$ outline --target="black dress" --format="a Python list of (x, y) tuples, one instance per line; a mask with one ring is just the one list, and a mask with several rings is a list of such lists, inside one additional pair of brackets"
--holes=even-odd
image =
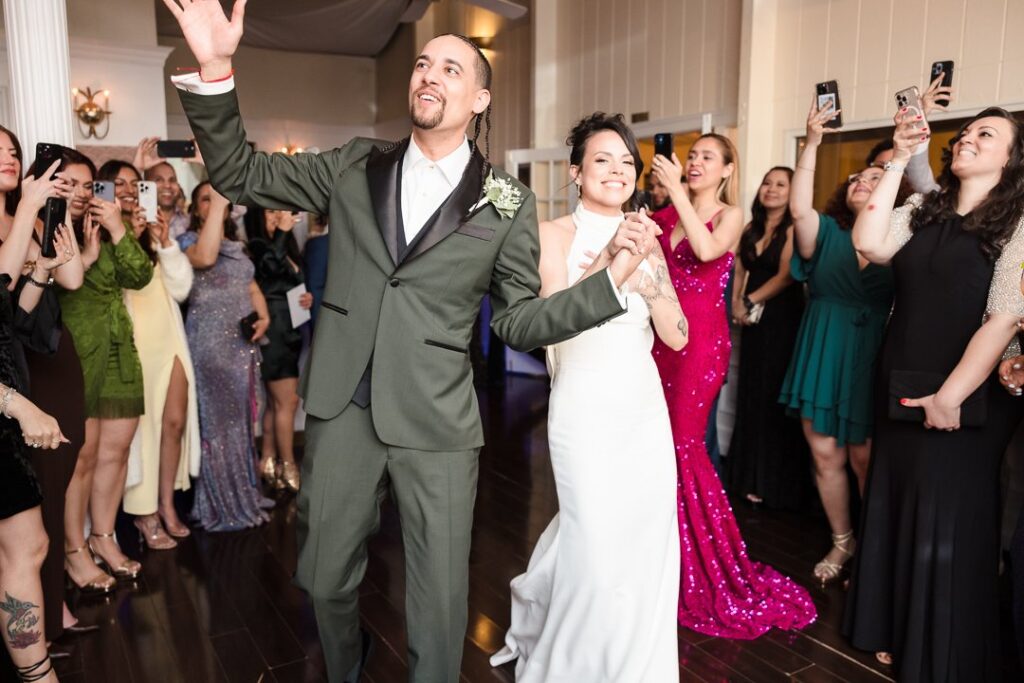
[[(27, 450), (18, 421), (0, 415), (0, 519), (7, 519), (39, 505), (42, 499), (39, 484), (26, 456)], [(16, 339), (15, 316), (11, 293), (7, 289), (12, 279), (3, 273), (0, 277), (0, 383), (24, 392), (27, 382), (27, 373), (20, 347)]]
[[(726, 461), (726, 477), (730, 492), (740, 495), (754, 494), (762, 498), (767, 507), (798, 510), (802, 507), (812, 489), (809, 455), (799, 419), (788, 415), (786, 408), (778, 399), (795, 344), (804, 309), (803, 284), (794, 281), (766, 303), (758, 324), (742, 327), (736, 421)], [(784, 232), (772, 240), (762, 253), (751, 260), (749, 255), (741, 256), (748, 278), (745, 294), (750, 295), (777, 274), (786, 239)]]
[(304, 282), (303, 272), (288, 258), (285, 246), (289, 233), (282, 231), (276, 231), (271, 241), (257, 238), (249, 241), (249, 248), (255, 268), (255, 279), (265, 297), (270, 315), (270, 322), (266, 335), (267, 343), (261, 347), (261, 374), (264, 381), (299, 377), (299, 358), (302, 346), (302, 336), (298, 329), (292, 327), (286, 292)]
[[(20, 337), (24, 346), (30, 382), (28, 397), (44, 412), (54, 417), (69, 442), (54, 450), (29, 449), (29, 460), (38, 478), (43, 496), (41, 509), (43, 524), (49, 540), (48, 552), (40, 572), (43, 590), (46, 639), (52, 642), (64, 634), (62, 608), (65, 598), (64, 552), (65, 531), (64, 527), (65, 493), (74, 473), (79, 453), (85, 438), (84, 380), (80, 362), (71, 335), (61, 323), (60, 308), (56, 293), (52, 288), (46, 290), (33, 312), (34, 324)], [(18, 287), (29, 286), (23, 277)]]
[[(882, 349), (876, 392), (876, 432), (865, 495), (861, 538), (857, 550), (843, 627), (854, 646), (864, 650), (893, 652), (895, 677), (902, 681), (998, 681), (1001, 669), (997, 579), (1000, 539), (999, 471), (1001, 459), (1018, 420), (1019, 406), (1000, 386), (994, 373), (986, 380), (981, 392), (987, 402), (987, 416), (982, 427), (966, 427), (954, 432), (926, 430), (921, 422), (889, 419), (889, 380), (894, 371), (928, 372), (944, 379), (959, 362), (971, 338), (982, 324), (995, 267), (980, 252), (978, 237), (962, 229), (962, 219), (958, 217), (918, 230), (892, 260), (896, 284), (895, 307)], [(1019, 258), (1015, 284), (1019, 298)], [(910, 393), (894, 385), (894, 393)]]

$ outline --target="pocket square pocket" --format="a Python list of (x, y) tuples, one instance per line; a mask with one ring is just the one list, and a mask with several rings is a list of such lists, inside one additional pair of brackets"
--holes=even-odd
[(492, 241), (496, 230), (468, 222), (463, 224), (454, 232), (487, 241)]

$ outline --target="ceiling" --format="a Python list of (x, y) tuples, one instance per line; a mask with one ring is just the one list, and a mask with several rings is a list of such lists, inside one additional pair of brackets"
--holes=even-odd
[[(371, 57), (381, 52), (388, 43), (398, 27), (400, 20), (410, 6), (421, 4), (414, 0), (247, 0), (243, 45), (267, 49)], [(157, 30), (159, 35), (181, 37), (181, 33), (176, 21), (161, 0), (155, 0), (157, 11)], [(221, 4), (230, 12), (233, 0), (221, 0)]]

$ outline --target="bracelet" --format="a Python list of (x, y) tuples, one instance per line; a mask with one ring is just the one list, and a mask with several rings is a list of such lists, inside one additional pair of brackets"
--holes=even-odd
[(744, 295), (742, 299), (743, 304), (748, 312), (752, 310), (754, 306), (754, 304), (748, 296)]
[(887, 172), (891, 171), (901, 173), (905, 170), (907, 164), (902, 164), (896, 163), (892, 161), (888, 161), (883, 165), (883, 170)]
[(0, 398), (0, 414), (9, 419), (12, 418), (8, 412), (10, 401), (18, 392), (13, 387), (5, 386), (3, 395)]
[(53, 285), (54, 281), (53, 275), (49, 277), (46, 282), (40, 282), (36, 280), (30, 275), (27, 278), (28, 282), (33, 285), (42, 289), (46, 289)]

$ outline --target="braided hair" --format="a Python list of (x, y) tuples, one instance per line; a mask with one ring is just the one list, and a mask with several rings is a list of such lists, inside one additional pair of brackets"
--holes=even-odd
[[(481, 88), (491, 90), (493, 72), (489, 61), (479, 46), (467, 36), (455, 33), (445, 33), (436, 37), (449, 36), (458, 39), (472, 49), (476, 58), (475, 70), (478, 84)], [(479, 149), (479, 138), (485, 123), (487, 129), (484, 133), (484, 160), (483, 177), (486, 177), (491, 168), (490, 155), (490, 135), (492, 127), (491, 119), (492, 107), (490, 102), (483, 113), (475, 115), (473, 136), (471, 141), (475, 151)]]

